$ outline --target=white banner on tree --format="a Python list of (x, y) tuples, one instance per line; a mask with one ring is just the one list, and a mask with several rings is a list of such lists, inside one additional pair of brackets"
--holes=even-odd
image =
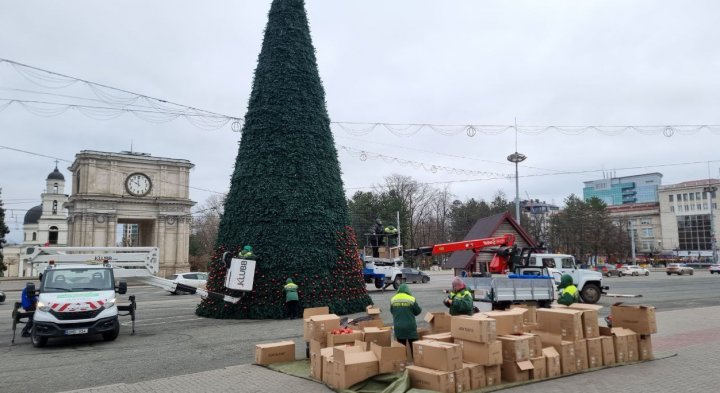
[(225, 286), (230, 289), (245, 291), (251, 291), (253, 287), (255, 268), (256, 262), (253, 260), (239, 259), (232, 258), (231, 265), (227, 272)]

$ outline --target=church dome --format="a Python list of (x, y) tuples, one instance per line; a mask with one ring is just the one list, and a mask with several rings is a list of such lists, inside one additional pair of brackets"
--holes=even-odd
[(57, 167), (56, 167), (53, 172), (52, 172), (48, 175), (47, 180), (59, 180), (63, 181), (65, 180), (63, 174), (59, 171)]
[(24, 224), (37, 224), (42, 214), (42, 205), (38, 205), (28, 210), (24, 217)]

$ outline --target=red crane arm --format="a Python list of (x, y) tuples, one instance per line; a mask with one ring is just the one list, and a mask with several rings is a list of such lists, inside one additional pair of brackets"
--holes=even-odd
[(454, 252), (455, 251), (469, 250), (475, 252), (483, 248), (497, 246), (511, 247), (515, 241), (515, 236), (511, 234), (507, 234), (502, 236), (497, 237), (469, 240), (435, 245), (432, 251), (432, 255)]

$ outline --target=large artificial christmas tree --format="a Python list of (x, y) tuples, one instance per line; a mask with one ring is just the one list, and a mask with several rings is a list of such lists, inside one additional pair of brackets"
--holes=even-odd
[(349, 226), (348, 207), (345, 199), (338, 160), (325, 103), (325, 96), (319, 75), (303, 0), (273, 0), (256, 71), (236, 163), (219, 230), (216, 252), (209, 266), (208, 290), (239, 296), (239, 292), (227, 290), (224, 286), (226, 268), (221, 260), (222, 252), (229, 251), (236, 255), (244, 245), (252, 245), (257, 263), (253, 292), (243, 293), (242, 301), (235, 305), (212, 299), (204, 299), (197, 309), (197, 315), (218, 318), (282, 318), (284, 314), (283, 286), (287, 278), (292, 278), (299, 287), (300, 307), (329, 306), (332, 313), (344, 314), (362, 311), (371, 302), (364, 283), (355, 235)]

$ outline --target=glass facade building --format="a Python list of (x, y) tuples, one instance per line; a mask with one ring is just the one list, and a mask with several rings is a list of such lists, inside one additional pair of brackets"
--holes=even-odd
[(596, 197), (603, 201), (609, 206), (615, 206), (627, 204), (642, 203), (653, 203), (658, 202), (658, 188), (661, 184), (662, 174), (658, 173), (650, 173), (641, 175), (622, 177), (611, 177), (592, 181), (584, 182), (583, 195), (583, 199), (587, 201), (592, 198)]

